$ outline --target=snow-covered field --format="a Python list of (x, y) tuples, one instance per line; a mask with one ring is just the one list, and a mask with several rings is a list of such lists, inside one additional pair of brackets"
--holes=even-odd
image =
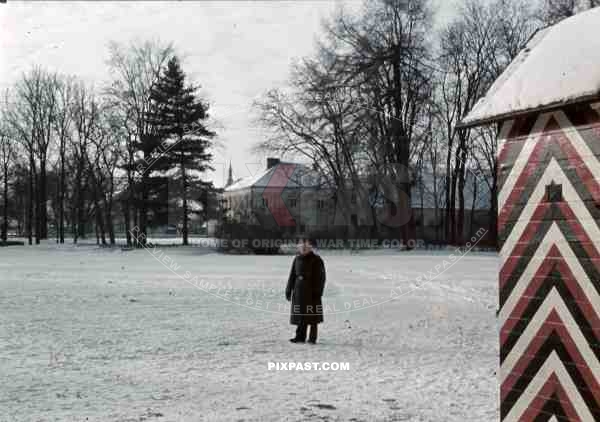
[[(322, 252), (329, 275), (324, 299), (326, 311), (317, 346), (289, 344), (293, 331), (282, 294), (291, 261), (291, 256), (235, 256), (218, 254), (203, 248), (173, 248), (127, 251), (86, 246), (42, 246), (0, 248), (0, 421), (365, 421), (493, 421), (498, 419), (496, 370), (498, 358), (496, 310), (498, 260), (494, 254), (469, 254), (451, 262), (447, 253), (377, 251), (357, 254)], [(349, 362), (350, 371), (268, 371), (268, 362)]]

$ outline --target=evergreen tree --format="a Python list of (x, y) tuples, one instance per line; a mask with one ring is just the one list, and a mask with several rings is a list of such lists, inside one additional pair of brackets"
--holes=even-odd
[(214, 189), (212, 184), (201, 180), (201, 174), (211, 168), (212, 153), (208, 152), (215, 134), (204, 125), (208, 117), (208, 104), (200, 99), (198, 92), (199, 87), (186, 83), (186, 76), (181, 67), (177, 57), (173, 57), (168, 63), (166, 68), (151, 92), (151, 99), (153, 103), (153, 115), (150, 121), (156, 129), (155, 133), (162, 143), (164, 152), (153, 167), (163, 171), (178, 170), (173, 177), (178, 187), (177, 192), (181, 199), (183, 244), (188, 245), (188, 238), (189, 200), (201, 198), (204, 192)]

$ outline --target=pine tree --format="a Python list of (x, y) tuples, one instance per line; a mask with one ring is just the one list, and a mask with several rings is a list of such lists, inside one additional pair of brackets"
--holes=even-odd
[(200, 175), (211, 167), (212, 154), (208, 152), (215, 134), (204, 125), (208, 117), (208, 104), (199, 98), (198, 87), (186, 83), (186, 76), (181, 67), (177, 57), (173, 57), (168, 63), (166, 68), (151, 93), (154, 111), (151, 122), (156, 129), (157, 136), (166, 147), (164, 152), (154, 167), (158, 170), (168, 171), (175, 169), (179, 170), (175, 180), (179, 182), (179, 191), (182, 201), (183, 225), (182, 232), (184, 245), (188, 245), (188, 228), (189, 206), (188, 202), (190, 198), (200, 198), (205, 191), (213, 189), (212, 184), (201, 180)]

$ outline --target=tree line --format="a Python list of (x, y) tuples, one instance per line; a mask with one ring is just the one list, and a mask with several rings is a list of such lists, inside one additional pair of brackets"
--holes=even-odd
[[(478, 202), (487, 201), (489, 232), (496, 238), (497, 179), (496, 142), (497, 126), (462, 130), (457, 125), (538, 29), (600, 4), (600, 0), (545, 0), (540, 5), (523, 0), (465, 0), (453, 18), (436, 28), (430, 0), (367, 0), (358, 14), (341, 8), (323, 26), (315, 55), (298, 60), (293, 67), (288, 88), (269, 90), (257, 104), (261, 122), (272, 134), (257, 146), (259, 150), (307, 157), (336, 189), (336, 209), (348, 210), (357, 192), (365, 195), (365, 180), (376, 184), (379, 179), (391, 176), (399, 183), (384, 195), (402, 206), (423, 204), (426, 195), (433, 201), (441, 239), (456, 244), (478, 227), (463, 227), (466, 214), (473, 215)], [(201, 98), (197, 87), (187, 80), (172, 44), (157, 42), (110, 44), (107, 63), (111, 82), (98, 88), (74, 76), (60, 74), (38, 66), (27, 71), (0, 97), (0, 192), (2, 210), (1, 237), (5, 243), (13, 220), (31, 244), (53, 235), (60, 244), (69, 236), (75, 242), (93, 232), (100, 244), (114, 244), (116, 233), (125, 233), (128, 246), (137, 244), (131, 233), (134, 226), (144, 236), (150, 228), (164, 221), (164, 215), (175, 208), (184, 244), (188, 242), (189, 216), (200, 212), (206, 220), (218, 204), (216, 188), (201, 177), (210, 167), (215, 133), (207, 125), (209, 104)], [(357, 224), (347, 215), (347, 225)]]
[[(336, 189), (336, 209), (351, 210), (351, 196), (388, 176), (396, 180), (396, 187), (384, 195), (399, 207), (417, 207), (427, 194), (433, 200), (440, 240), (459, 244), (481, 227), (473, 227), (475, 209), (481, 200), (489, 211), (488, 228), (492, 239), (496, 239), (497, 189), (496, 138), (498, 127), (460, 129), (458, 124), (521, 50), (537, 30), (600, 3), (595, 0), (548, 0), (540, 5), (524, 0), (465, 0), (455, 16), (440, 28), (434, 27), (434, 15), (430, 0), (367, 0), (359, 13), (351, 13), (341, 8), (324, 23), (316, 54), (299, 60), (293, 65), (289, 87), (269, 91), (257, 104), (261, 122), (272, 134), (258, 146), (258, 150), (305, 157), (313, 163)], [(466, 213), (471, 213), (471, 227), (463, 227)], [(471, 192), (469, 204), (464, 197), (468, 188)], [(347, 224), (356, 224), (348, 211)], [(402, 237), (408, 237), (404, 224)]]
[[(156, 225), (170, 210), (175, 209), (182, 226), (183, 243), (188, 244), (189, 215), (193, 212), (207, 212), (210, 197), (214, 196), (215, 187), (202, 178), (212, 159), (211, 149), (216, 133), (207, 127), (209, 104), (199, 96), (198, 87), (188, 82), (172, 44), (157, 42), (124, 44), (110, 43), (108, 63), (110, 83), (98, 89), (77, 77), (53, 72), (38, 66), (26, 72), (4, 93), (0, 107), (0, 159), (3, 203), (2, 240), (7, 241), (10, 219), (17, 222), (19, 232), (27, 237), (29, 244), (48, 238), (50, 227), (58, 243), (64, 243), (66, 237), (72, 237), (74, 243), (92, 232), (100, 244), (115, 244), (116, 221), (120, 222), (119, 231), (125, 231), (128, 246), (136, 245), (137, 238), (130, 235), (135, 226), (144, 240), (149, 226)], [(190, 206), (191, 201), (201, 204), (201, 210)]]

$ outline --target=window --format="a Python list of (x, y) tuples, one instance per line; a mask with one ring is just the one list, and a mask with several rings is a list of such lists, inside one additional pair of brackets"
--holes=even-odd
[(351, 195), (351, 204), (356, 204), (357, 202), (356, 192), (352, 192)]
[(562, 185), (560, 184), (556, 184), (553, 182), (549, 183), (551, 184), (546, 185), (546, 202), (560, 202), (563, 200), (562, 197)]
[(290, 198), (289, 200), (289, 204), (290, 208), (296, 208), (297, 206), (297, 199), (295, 198)]
[(262, 203), (263, 207), (269, 208), (268, 207), (268, 200), (266, 198), (262, 198)]
[(321, 199), (318, 199), (317, 202), (317, 209), (321, 210), (324, 209), (325, 209), (325, 200)]

